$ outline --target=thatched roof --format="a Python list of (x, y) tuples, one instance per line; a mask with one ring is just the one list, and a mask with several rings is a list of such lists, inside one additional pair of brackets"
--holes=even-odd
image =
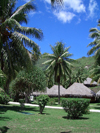
[[(54, 85), (54, 87), (53, 85), (50, 89), (48, 88), (47, 87), (45, 92), (33, 92), (33, 95), (37, 95), (35, 96), (42, 94), (46, 94), (50, 96), (58, 96), (58, 85)], [(66, 94), (66, 90), (61, 84), (60, 86), (60, 96), (62, 96)]]
[[(60, 96), (77, 96), (84, 97), (82, 96), (87, 97), (95, 97), (96, 93), (95, 95), (95, 92), (94, 92), (83, 84), (81, 83), (75, 83), (72, 85), (67, 89), (65, 89), (61, 84), (60, 87)], [(50, 88), (46, 88), (46, 91), (44, 92), (32, 92), (34, 93), (32, 94), (37, 96), (41, 94), (45, 94), (49, 96), (58, 96), (58, 85), (54, 85), (54, 86), (49, 89)]]
[(98, 85), (97, 82), (93, 81), (95, 82), (91, 83), (92, 79), (88, 77), (83, 83), (84, 85), (89, 86), (97, 86)]
[(100, 96), (100, 89), (96, 94), (96, 96)]
[(72, 84), (66, 91), (66, 94), (72, 96), (80, 96), (93, 97), (96, 95), (95, 92), (94, 92), (83, 84), (84, 83), (76, 83)]
[[(55, 85), (53, 86), (49, 89), (47, 90), (47, 94), (50, 95), (58, 96), (58, 85)], [(66, 90), (61, 84), (60, 86), (60, 96), (62, 96), (66, 94)]]

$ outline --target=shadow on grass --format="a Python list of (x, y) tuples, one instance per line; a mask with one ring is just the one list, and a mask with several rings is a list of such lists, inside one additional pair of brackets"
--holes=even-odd
[(99, 109), (100, 111), (100, 107), (94, 107), (94, 109)]
[(8, 110), (19, 112), (24, 111), (30, 111), (39, 112), (38, 108), (34, 107), (29, 107), (25, 106), (22, 111), (20, 106), (11, 105), (13, 106), (10, 105), (8, 106), (3, 106), (5, 107), (1, 109), (1, 112), (6, 112)]
[(0, 117), (0, 121), (7, 121), (12, 119), (8, 117)]
[(41, 115), (51, 115), (48, 113), (41, 113), (43, 114), (38, 113)]
[(68, 131), (66, 132), (59, 132), (62, 133), (71, 133), (73, 131)]
[(1, 127), (0, 128), (0, 133), (6, 133), (9, 128), (5, 126)]
[(65, 119), (76, 120), (86, 120), (90, 118), (84, 117), (80, 117), (76, 119), (72, 119), (67, 117), (68, 116), (65, 116), (61, 117)]

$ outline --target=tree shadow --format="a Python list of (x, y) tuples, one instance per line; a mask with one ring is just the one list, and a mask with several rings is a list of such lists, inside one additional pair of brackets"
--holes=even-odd
[(13, 105), (11, 106), (4, 106), (4, 108), (0, 111), (4, 112), (3, 111), (7, 112), (5, 111), (9, 110), (17, 112), (26, 111), (30, 111), (39, 112), (38, 108), (34, 107), (31, 107), (25, 106), (22, 110), (20, 106), (17, 106)]
[(4, 106), (0, 106), (0, 114), (4, 114), (7, 110)]
[[(48, 113), (43, 113), (40, 115), (51, 115)], [(40, 114), (40, 113), (39, 112), (39, 114)]]
[(86, 120), (90, 118), (84, 117), (80, 117), (76, 119), (75, 117), (75, 119), (67, 117), (68, 116), (66, 116), (61, 117), (65, 119), (76, 120)]
[(62, 133), (71, 133), (73, 131), (68, 131), (66, 132), (59, 132)]
[(96, 109), (100, 109), (100, 107), (93, 107)]
[(12, 119), (8, 117), (0, 117), (0, 121), (7, 121)]
[(0, 128), (0, 133), (6, 133), (9, 128), (5, 126), (1, 127)]

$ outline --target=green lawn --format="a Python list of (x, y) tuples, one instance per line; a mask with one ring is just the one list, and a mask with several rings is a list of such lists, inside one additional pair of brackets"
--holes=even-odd
[(20, 111), (20, 107), (18, 106), (8, 105), (3, 107), (1, 105), (0, 108), (0, 127), (6, 126), (5, 127), (9, 129), (7, 129), (7, 133), (69, 133), (71, 132), (82, 133), (80, 132), (85, 133), (100, 133), (100, 113), (92, 113), (85, 115), (79, 119), (73, 120), (67, 119), (66, 117), (67, 113), (63, 110), (53, 109), (45, 109), (42, 116), (39, 113), (39, 108), (37, 107), (25, 107), (25, 108), (24, 112), (28, 112), (33, 114), (31, 115), (23, 114), (18, 111)]
[(89, 107), (91, 109), (93, 109), (100, 110), (100, 103), (91, 103)]

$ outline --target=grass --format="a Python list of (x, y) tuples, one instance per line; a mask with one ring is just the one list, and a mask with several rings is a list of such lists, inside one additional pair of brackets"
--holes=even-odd
[(39, 108), (37, 107), (30, 107), (26, 106), (24, 112), (28, 112), (34, 114), (32, 115), (28, 115), (20, 113), (19, 114), (20, 108), (19, 106), (8, 105), (3, 107), (1, 105), (0, 110), (0, 127), (4, 127), (7, 132), (8, 133), (45, 133), (74, 133), (72, 132), (81, 133), (99, 133), (100, 131), (100, 113), (92, 113), (85, 115), (79, 119), (74, 120), (66, 118), (67, 114), (64, 110), (53, 109), (49, 109), (45, 108), (45, 109), (42, 116), (41, 114), (40, 116), (39, 112)]
[(91, 109), (95, 109), (100, 110), (100, 103), (91, 103), (89, 107)]

